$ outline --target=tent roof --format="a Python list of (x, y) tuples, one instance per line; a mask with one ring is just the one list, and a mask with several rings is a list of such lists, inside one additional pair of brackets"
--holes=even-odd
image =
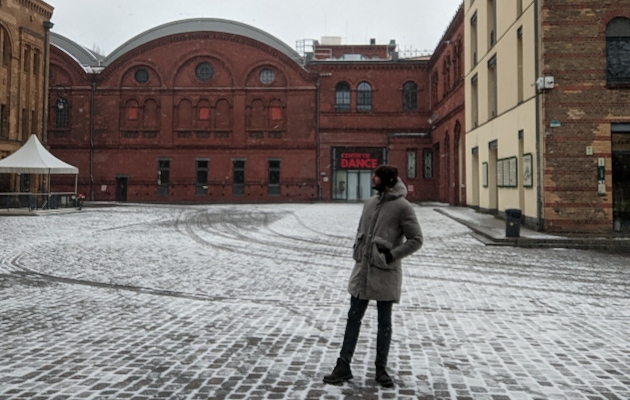
[(4, 159), (0, 160), (0, 173), (22, 173), (45, 174), (79, 174), (78, 168), (64, 162), (53, 156), (39, 141), (36, 135), (31, 135), (27, 142), (17, 151)]

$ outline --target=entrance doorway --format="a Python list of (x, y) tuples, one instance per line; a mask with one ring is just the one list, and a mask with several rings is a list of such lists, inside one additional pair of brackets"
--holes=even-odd
[(338, 200), (356, 201), (365, 200), (371, 197), (373, 192), (371, 179), (372, 177), (372, 171), (368, 170), (341, 170), (335, 172), (334, 183), (333, 199)]
[(624, 123), (612, 124), (612, 177), (613, 183), (612, 187), (613, 191), (613, 230), (620, 232), (630, 232), (630, 124)]
[(124, 202), (127, 201), (127, 193), (128, 177), (126, 176), (120, 176), (116, 177), (116, 179), (117, 184), (116, 185), (116, 201), (120, 202)]

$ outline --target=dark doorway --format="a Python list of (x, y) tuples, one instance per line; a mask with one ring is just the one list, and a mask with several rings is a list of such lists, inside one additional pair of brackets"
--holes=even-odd
[(612, 124), (612, 177), (613, 183), (612, 187), (613, 191), (613, 230), (620, 232), (630, 232), (630, 124), (624, 123)]
[(128, 177), (124, 176), (120, 176), (122, 177), (116, 177), (116, 201), (120, 202), (124, 202), (127, 201), (127, 193)]

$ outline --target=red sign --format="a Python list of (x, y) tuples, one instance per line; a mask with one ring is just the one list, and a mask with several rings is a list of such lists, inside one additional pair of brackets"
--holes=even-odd
[(364, 153), (357, 152), (353, 153), (341, 153), (340, 162), (340, 169), (376, 169), (379, 163), (378, 159), (373, 157), (370, 153)]

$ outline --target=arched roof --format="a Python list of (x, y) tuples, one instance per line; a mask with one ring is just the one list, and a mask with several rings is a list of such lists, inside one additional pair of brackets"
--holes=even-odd
[(69, 55), (85, 68), (99, 66), (101, 65), (104, 58), (105, 57), (84, 47), (69, 39), (52, 31), (50, 39), (51, 43)]
[(176, 34), (196, 32), (218, 32), (243, 36), (265, 44), (281, 52), (298, 64), (303, 64), (303, 59), (295, 50), (277, 38), (264, 31), (242, 23), (228, 20), (208, 18), (197, 18), (170, 22), (148, 30), (134, 37), (115, 49), (112, 53), (105, 57), (89, 50), (62, 36), (54, 33), (51, 36), (51, 42), (69, 54), (85, 67), (105, 67), (131, 50), (157, 39)]

